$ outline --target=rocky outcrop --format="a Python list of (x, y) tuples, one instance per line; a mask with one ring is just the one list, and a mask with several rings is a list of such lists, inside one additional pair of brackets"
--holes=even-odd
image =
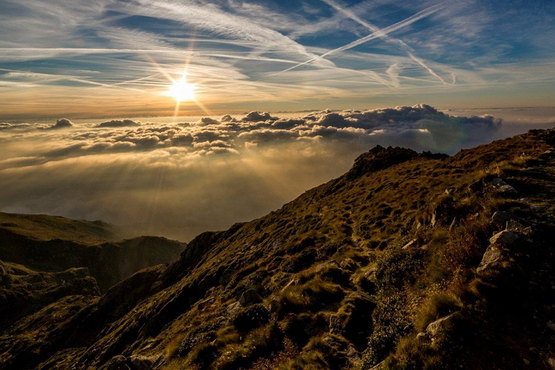
[(515, 188), (504, 181), (503, 179), (499, 178), (494, 178), (491, 182), (491, 183), (499, 194), (506, 196), (515, 196), (519, 193), (518, 192)]
[(350, 171), (346, 174), (347, 178), (352, 179), (362, 176), (364, 174), (375, 172), (409, 160), (418, 157), (418, 153), (412, 150), (403, 148), (395, 147), (396, 148), (391, 147), (385, 148), (378, 145), (368, 152), (363, 154), (356, 159), (354, 164)]

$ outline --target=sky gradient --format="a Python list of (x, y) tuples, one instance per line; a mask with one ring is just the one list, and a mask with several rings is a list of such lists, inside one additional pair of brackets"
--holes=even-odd
[(369, 108), (424, 103), (451, 109), (497, 107), (552, 107), (555, 94), (555, 2), (546, 0), (516, 1), (394, 1), (384, 0), (362, 1), (323, 0), (285, 1), (195, 1), (99, 0), (95, 1), (39, 0), (2, 0), (0, 9), (0, 121), (48, 118), (167, 116), (175, 114), (176, 100), (167, 94), (173, 79), (179, 79), (186, 69), (187, 80), (196, 86), (196, 101), (182, 101), (178, 115), (209, 115), (259, 110), (276, 112), (321, 109)]

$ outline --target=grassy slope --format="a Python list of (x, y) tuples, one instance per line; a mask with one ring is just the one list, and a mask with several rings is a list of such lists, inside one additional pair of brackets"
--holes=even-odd
[[(392, 369), (525, 368), (549, 369), (548, 360), (555, 354), (546, 322), (553, 318), (552, 275), (553, 252), (548, 239), (554, 232), (555, 159), (544, 151), (553, 150), (555, 132), (539, 131), (461, 152), (450, 158), (422, 155), (408, 151), (376, 149), (362, 156), (348, 174), (307, 192), (281, 209), (255, 221), (236, 225), (224, 233), (204, 233), (190, 243), (180, 259), (166, 268), (156, 267), (135, 274), (49, 331), (39, 345), (40, 356), (28, 356), (38, 350), (24, 340), (3, 348), (0, 368), (23, 368), (44, 361), (44, 368), (60, 367), (96, 368), (116, 360), (115, 356), (143, 355), (166, 369), (192, 369), (281, 368), (288, 369), (369, 368), (376, 365)], [(499, 230), (488, 221), (496, 210), (506, 210), (535, 223), (533, 236), (521, 237), (517, 247), (495, 271), (478, 277), (475, 272), (492, 234)], [(427, 340), (415, 339), (430, 322), (455, 312), (441, 333)], [(489, 183), (499, 175), (520, 192), (512, 197), (503, 196)], [(50, 318), (36, 313), (32, 325), (18, 323), (13, 330), (40, 330)], [(244, 306), (237, 301), (247, 292), (254, 298)], [(14, 341), (9, 332), (0, 342)]]
[(39, 271), (57, 272), (76, 267), (87, 267), (92, 276), (96, 278), (101, 291), (105, 291), (118, 282), (143, 268), (177, 259), (186, 244), (159, 237), (140, 237), (118, 241), (121, 234), (115, 227), (100, 221), (72, 220), (57, 216), (12, 214), (0, 213), (0, 260), (17, 263)]
[(42, 215), (34, 215), (14, 214), (0, 213), (0, 228), (8, 230), (35, 240), (45, 241), (49, 240), (58, 239), (68, 240), (85, 245), (94, 245), (109, 241), (116, 241), (119, 232), (112, 225), (99, 221), (72, 220), (62, 217)]

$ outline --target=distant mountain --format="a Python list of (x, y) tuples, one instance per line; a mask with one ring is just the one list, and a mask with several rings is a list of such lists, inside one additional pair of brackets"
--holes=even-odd
[(103, 292), (120, 281), (141, 269), (158, 264), (166, 263), (178, 258), (186, 244), (160, 237), (142, 237), (121, 241), (115, 241), (120, 232), (111, 225), (98, 221), (92, 222), (71, 220), (61, 217), (41, 215), (24, 215), (0, 213), (0, 260), (20, 264), (34, 270), (46, 272), (58, 272), (72, 268), (86, 267), (98, 283), (99, 288)]
[[(118, 283), (97, 299), (93, 294), (69, 295), (19, 320), (0, 336), (0, 369), (462, 369), (553, 369), (555, 365), (555, 246), (555, 130), (537, 131), (461, 152), (451, 157), (397, 148), (375, 148), (360, 156), (347, 174), (307, 192), (280, 209), (252, 222), (237, 224), (226, 231), (203, 233), (189, 243), (176, 262), (147, 268)], [(151, 240), (91, 247), (109, 253), (110, 248), (132, 249)], [(58, 242), (56, 255), (75, 255), (78, 247)], [(49, 266), (57, 259), (50, 255), (32, 262)], [(43, 249), (32, 247), (22, 254), (27, 260)], [(100, 259), (111, 269), (109, 259)]]

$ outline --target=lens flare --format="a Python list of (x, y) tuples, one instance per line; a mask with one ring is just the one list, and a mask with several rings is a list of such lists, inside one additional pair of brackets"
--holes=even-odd
[(168, 94), (178, 101), (186, 101), (195, 100), (195, 85), (188, 82), (185, 76), (180, 80), (175, 81), (172, 86), (170, 86), (168, 90)]

